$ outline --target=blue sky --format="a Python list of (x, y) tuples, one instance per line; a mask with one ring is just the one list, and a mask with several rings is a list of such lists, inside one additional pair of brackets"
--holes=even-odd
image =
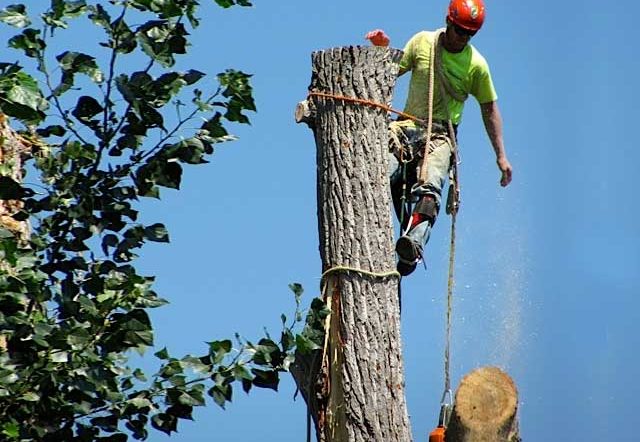
[[(635, 34), (640, 3), (624, 0), (608, 6), (604, 2), (488, 1), (486, 27), (471, 41), (490, 62), (505, 126), (506, 148), (514, 168), (514, 182), (506, 189), (498, 187), (499, 172), (475, 102), (468, 101), (460, 131), (462, 207), (458, 222), (458, 245), (452, 352), (452, 383), (479, 365), (499, 365), (512, 375), (519, 389), (521, 430), (524, 441), (613, 439), (623, 442), (638, 440), (633, 427), (639, 356), (640, 237), (635, 179), (640, 158), (636, 133), (639, 95), (636, 85), (640, 61)], [(172, 303), (153, 312), (158, 347), (168, 346), (173, 354), (202, 353), (206, 341), (240, 334), (248, 338), (261, 337), (264, 327), (277, 334), (282, 313), (292, 313), (295, 303), (286, 285), (294, 281), (304, 284), (307, 302), (317, 294), (321, 267), (318, 250), (315, 177), (315, 147), (311, 131), (293, 121), (294, 105), (304, 98), (310, 80), (310, 52), (337, 46), (365, 44), (364, 33), (381, 27), (392, 37), (392, 46), (401, 48), (415, 32), (442, 26), (447, 2), (357, 0), (314, 2), (256, 0), (254, 8), (221, 9), (203, 0), (202, 25), (192, 35), (193, 47), (179, 65), (213, 74), (232, 67), (251, 73), (257, 107), (250, 127), (231, 127), (240, 140), (219, 146), (209, 165), (186, 169), (181, 192), (166, 191), (161, 201), (145, 202), (145, 220), (167, 224), (172, 244), (147, 246), (139, 265), (144, 272), (157, 275), (157, 291)], [(424, 440), (436, 421), (443, 384), (443, 351), (449, 219), (442, 213), (427, 250), (428, 272), (420, 269), (403, 281), (403, 344), (408, 404), (415, 441)], [(279, 393), (254, 390), (249, 397), (240, 392), (225, 412), (213, 405), (196, 413), (196, 422), (184, 424), (172, 441), (304, 441), (306, 411), (302, 399), (293, 400), (294, 382), (285, 376)], [(408, 76), (399, 80), (393, 102), (402, 109)], [(167, 440), (164, 435), (152, 432), (151, 442)]]

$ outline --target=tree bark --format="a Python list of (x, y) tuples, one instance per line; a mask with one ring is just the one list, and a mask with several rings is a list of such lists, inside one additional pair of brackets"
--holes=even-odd
[[(4, 114), (0, 113), (0, 164), (8, 171), (8, 175), (17, 182), (21, 183), (23, 179), (23, 161), (30, 156), (32, 152), (32, 144), (19, 135), (9, 126), (7, 118)], [(22, 209), (22, 202), (15, 200), (0, 200), (0, 226), (15, 233), (19, 239), (26, 241), (29, 236), (30, 227), (27, 221), (17, 221), (12, 216)]]
[[(408, 442), (412, 440), (404, 393), (404, 379), (400, 334), (399, 279), (396, 273), (388, 175), (388, 113), (374, 106), (311, 94), (307, 104), (298, 105), (296, 119), (309, 125), (314, 131), (317, 150), (317, 185), (320, 252), (324, 272), (330, 272), (323, 280), (323, 294), (331, 310), (327, 343), (320, 355), (298, 364), (294, 375), (310, 406), (319, 441), (362, 442)], [(401, 51), (376, 47), (343, 47), (313, 53), (310, 91), (368, 100), (390, 106)]]
[[(7, 118), (4, 114), (0, 112), (0, 164), (5, 169), (5, 173), (10, 177), (17, 182), (22, 182), (23, 176), (23, 162), (31, 153), (32, 145), (18, 134), (9, 126)], [(30, 227), (28, 221), (18, 221), (12, 216), (22, 209), (22, 202), (15, 200), (0, 200), (0, 227), (11, 231), (21, 242), (25, 242), (29, 239)], [(0, 331), (0, 352), (6, 351), (7, 347), (7, 340), (5, 334)], [(0, 262), (0, 267), (7, 265), (3, 262)]]
[(495, 367), (482, 367), (466, 375), (461, 382), (455, 397), (455, 406), (446, 433), (446, 442), (520, 442), (517, 415), (518, 395), (516, 387), (511, 378), (501, 370)]

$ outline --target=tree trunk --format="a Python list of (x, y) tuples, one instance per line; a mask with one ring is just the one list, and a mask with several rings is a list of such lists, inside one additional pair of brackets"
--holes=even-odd
[(397, 62), (401, 53), (397, 50), (374, 47), (343, 47), (312, 53), (313, 72), (308, 103), (298, 104), (296, 119), (309, 125), (314, 131), (317, 150), (317, 171), (319, 234), (323, 273), (329, 271), (323, 279), (323, 294), (331, 310), (327, 343), (320, 356), (297, 365), (294, 375), (310, 406), (319, 441), (362, 442), (410, 442), (411, 436), (404, 392), (404, 378), (400, 335), (399, 278), (396, 272), (388, 176), (388, 113), (372, 105), (334, 98), (314, 96), (314, 92), (368, 100), (386, 106), (390, 104), (398, 70)]
[[(15, 132), (8, 124), (7, 118), (4, 114), (0, 113), (0, 165), (8, 171), (8, 176), (17, 182), (21, 183), (23, 178), (23, 161), (31, 155), (32, 144)], [(0, 227), (12, 231), (20, 239), (24, 241), (28, 239), (30, 229), (27, 221), (18, 221), (11, 217), (22, 209), (22, 202), (15, 200), (0, 200)]]
[[(30, 155), (31, 151), (32, 145), (13, 130), (9, 125), (6, 116), (0, 112), (0, 164), (5, 170), (9, 177), (18, 182), (22, 182), (23, 176), (23, 160)], [(25, 242), (29, 237), (30, 229), (28, 221), (18, 221), (12, 216), (22, 209), (22, 202), (15, 200), (0, 200), (0, 228), (6, 229), (12, 232), (20, 241)], [(7, 347), (7, 340), (5, 335), (0, 331), (0, 352), (6, 351)], [(0, 266), (5, 266), (4, 262), (0, 262)]]
[(515, 384), (507, 374), (495, 367), (482, 367), (472, 372), (464, 377), (456, 393), (454, 409), (446, 433), (446, 442), (520, 442), (517, 417), (518, 394)]

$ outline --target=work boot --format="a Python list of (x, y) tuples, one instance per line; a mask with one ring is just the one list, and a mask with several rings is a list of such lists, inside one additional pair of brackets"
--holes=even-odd
[(403, 276), (406, 276), (412, 273), (415, 269), (422, 256), (422, 247), (407, 235), (404, 235), (398, 239), (395, 249), (399, 257), (397, 268), (398, 272)]
[(409, 263), (402, 261), (404, 260), (399, 260), (396, 267), (398, 272), (401, 276), (407, 276), (411, 274), (416, 268), (418, 262)]

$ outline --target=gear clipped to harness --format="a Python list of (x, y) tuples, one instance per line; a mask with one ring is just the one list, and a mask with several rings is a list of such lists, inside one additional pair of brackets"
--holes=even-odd
[(450, 419), (453, 407), (453, 398), (451, 390), (447, 389), (443, 394), (441, 402), (441, 406), (440, 411), (437, 427), (430, 433), (429, 438), (429, 442), (445, 442), (445, 431)]

